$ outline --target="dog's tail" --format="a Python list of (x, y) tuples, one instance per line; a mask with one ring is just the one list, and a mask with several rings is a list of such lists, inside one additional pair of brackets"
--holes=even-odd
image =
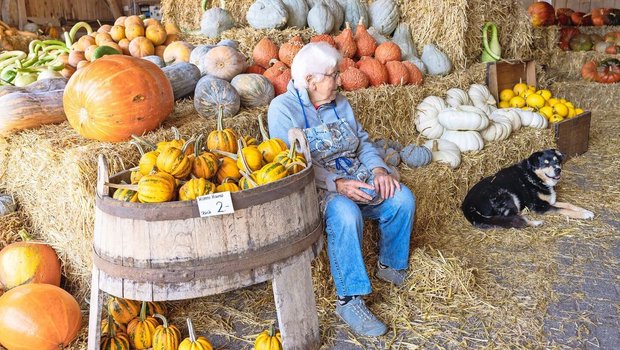
[(475, 226), (481, 228), (490, 228), (494, 227), (511, 228), (522, 228), (528, 225), (526, 220), (521, 216), (517, 214), (506, 216), (498, 216), (500, 215), (488, 216), (482, 215), (476, 208), (472, 207), (463, 207), (462, 210), (466, 219)]

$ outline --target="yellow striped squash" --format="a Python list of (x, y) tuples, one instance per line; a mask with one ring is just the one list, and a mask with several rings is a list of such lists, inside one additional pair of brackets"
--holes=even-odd
[(175, 197), (176, 191), (176, 182), (173, 176), (164, 172), (160, 172), (151, 175), (147, 175), (141, 178), (138, 184), (138, 198), (141, 203), (155, 203), (171, 201)]
[(201, 178), (195, 178), (186, 182), (179, 190), (179, 200), (183, 201), (190, 200), (195, 200), (197, 197), (212, 193), (215, 191), (215, 185), (211, 182), (205, 179)]

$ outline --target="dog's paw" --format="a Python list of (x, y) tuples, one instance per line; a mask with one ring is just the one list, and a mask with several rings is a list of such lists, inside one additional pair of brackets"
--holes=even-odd
[(593, 219), (594, 217), (594, 213), (588, 210), (584, 209), (582, 209), (581, 212), (581, 218), (584, 219)]

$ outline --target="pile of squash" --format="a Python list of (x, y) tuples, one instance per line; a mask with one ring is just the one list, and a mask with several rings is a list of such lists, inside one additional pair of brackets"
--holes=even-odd
[[(82, 22), (80, 27), (72, 29), (70, 33), (64, 35), (68, 45), (72, 49), (67, 58), (66, 67), (75, 70), (87, 66), (91, 62), (105, 55), (121, 54), (140, 57), (156, 56), (168, 65), (178, 62), (188, 62), (193, 46), (186, 42), (178, 40), (179, 30), (175, 24), (169, 22), (164, 25), (152, 18), (144, 19), (139, 16), (123, 16), (116, 19), (114, 25), (102, 25), (97, 31), (93, 31), (89, 24)], [(88, 32), (75, 41), (76, 33), (82, 27)]]
[(48, 245), (41, 242), (32, 241), (26, 231), (22, 230), (20, 234), (22, 241), (9, 244), (0, 251), (0, 345), (10, 349), (52, 349), (65, 348), (76, 338), (81, 326), (82, 316), (80, 307), (74, 297), (60, 287), (61, 277), (61, 263), (54, 249)]
[(562, 98), (558, 98), (553, 96), (552, 92), (546, 89), (542, 89), (538, 90), (533, 86), (521, 82), (514, 85), (512, 89), (505, 89), (501, 91), (499, 95), (500, 101), (498, 105), (501, 108), (519, 108), (528, 111), (535, 111), (542, 116), (550, 123), (555, 123), (578, 116), (584, 112), (584, 110), (576, 107), (570, 102)]
[(461, 163), (461, 152), (479, 151), (483, 149), (486, 142), (500, 141), (508, 138), (512, 132), (524, 126), (536, 128), (546, 128), (548, 124), (547, 119), (532, 109), (527, 110), (518, 108), (497, 109), (496, 100), (485, 85), (477, 84), (472, 84), (467, 91), (457, 88), (452, 88), (447, 91), (445, 99), (438, 96), (427, 96), (416, 108), (414, 120), (416, 131), (429, 140), (423, 145), (432, 150), (432, 161), (445, 162), (455, 169)]
[[(106, 305), (108, 315), (101, 323), (101, 332), (100, 349), (105, 350), (111, 349), (118, 350), (142, 349), (175, 350), (212, 350), (213, 346), (206, 337), (196, 335), (191, 318), (186, 318), (188, 333), (188, 337), (181, 339), (181, 333), (178, 327), (168, 322), (166, 305), (159, 302), (137, 301), (115, 297), (110, 297)], [(279, 331), (276, 332), (272, 324), (269, 329), (262, 332), (256, 337), (254, 349), (259, 350), (269, 349), (282, 350), (282, 339)]]
[(559, 41), (559, 47), (565, 51), (588, 51), (593, 50), (600, 53), (617, 54), (620, 50), (620, 31), (609, 32), (602, 36), (595, 34), (587, 34), (581, 33), (579, 29), (575, 27), (565, 27), (560, 30)]
[[(306, 169), (307, 162), (303, 155), (297, 153), (295, 147), (288, 149), (284, 141), (277, 138), (269, 138), (259, 117), (260, 128), (263, 135), (263, 142), (259, 143), (254, 137), (240, 137), (231, 128), (224, 128), (222, 123), (223, 109), (219, 110), (217, 122), (217, 129), (211, 132), (204, 142), (204, 135), (192, 137), (186, 141), (176, 132), (177, 136), (172, 140), (159, 142), (155, 145), (134, 136), (136, 140), (135, 144), (142, 154), (138, 165), (131, 173), (131, 184), (110, 185), (118, 188), (113, 195), (114, 199), (130, 202), (157, 203), (177, 200), (194, 200), (200, 196), (216, 192), (235, 192), (250, 189), (276, 181)], [(146, 153), (143, 149), (143, 145), (150, 148)]]
[[(432, 45), (428, 45), (425, 51), (429, 64), (423, 62), (415, 56), (415, 48), (411, 38), (411, 32), (405, 24), (399, 25), (395, 32), (393, 41), (386, 40), (380, 44), (369, 32), (361, 19), (354, 32), (347, 22), (346, 27), (339, 35), (333, 36), (326, 34), (315, 35), (309, 42), (326, 42), (340, 51), (342, 58), (339, 68), (343, 90), (351, 91), (384, 84), (397, 85), (421, 85), (423, 81), (423, 71), (432, 66), (433, 73), (442, 74), (449, 72), (451, 65), (447, 57)], [(304, 46), (304, 42), (300, 36), (295, 36), (279, 47), (268, 37), (262, 38), (254, 48), (252, 53), (253, 63), (245, 72), (251, 73), (262, 74), (273, 84), (276, 95), (284, 93), (291, 78), (290, 67), (295, 56)]]
[(548, 2), (541, 1), (534, 2), (529, 6), (527, 11), (530, 17), (530, 21), (534, 27), (548, 26), (556, 24), (563, 26), (595, 26), (620, 25), (620, 9), (614, 8), (593, 8), (590, 13), (575, 11), (569, 8), (560, 8), (556, 9)]
[(182, 340), (180, 331), (178, 327), (169, 323), (167, 317), (167, 309), (165, 304), (157, 302), (142, 302), (110, 296), (107, 303), (108, 316), (101, 322), (101, 333), (100, 348), (121, 350), (136, 349), (188, 350), (193, 349), (213, 349), (207, 338), (201, 336), (196, 337), (191, 319), (187, 317), (188, 337)]

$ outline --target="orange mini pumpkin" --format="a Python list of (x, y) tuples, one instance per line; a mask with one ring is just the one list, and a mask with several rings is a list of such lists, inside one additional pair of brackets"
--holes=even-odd
[(254, 63), (266, 69), (269, 68), (269, 64), (272, 59), (278, 59), (278, 48), (276, 44), (267, 37), (263, 37), (256, 45), (252, 53), (252, 57), (254, 61)]

